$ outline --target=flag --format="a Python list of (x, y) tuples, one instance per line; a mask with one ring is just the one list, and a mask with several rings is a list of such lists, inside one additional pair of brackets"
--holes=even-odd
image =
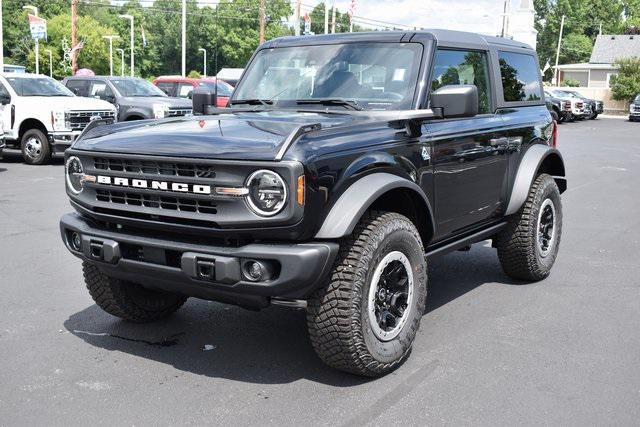
[(29, 14), (28, 17), (31, 35), (33, 39), (47, 39), (47, 25), (46, 20), (31, 14)]
[(548, 59), (542, 71), (542, 74), (544, 74), (547, 70), (551, 68), (551, 66)]
[(143, 26), (142, 27), (142, 23), (141, 26), (141, 37), (142, 35), (143, 48), (146, 48), (147, 44), (147, 42)]

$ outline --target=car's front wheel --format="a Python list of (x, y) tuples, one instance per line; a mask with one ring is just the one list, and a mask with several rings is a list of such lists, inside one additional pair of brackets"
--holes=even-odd
[(309, 301), (307, 318), (311, 343), (319, 356), (326, 364), (341, 370), (364, 376), (379, 376), (391, 371), (401, 364), (409, 354), (424, 311), (427, 291), (427, 269), (422, 241), (414, 224), (407, 218), (397, 213), (383, 212), (371, 212), (363, 218), (350, 238), (342, 242), (340, 252), (327, 286), (319, 290)]
[(533, 181), (527, 200), (519, 211), (510, 218), (507, 227), (496, 236), (496, 245), (501, 265), (505, 273), (512, 278), (529, 281), (537, 281), (546, 278), (549, 274), (557, 256), (562, 232), (562, 206), (559, 190), (553, 178), (547, 174), (541, 174)]
[(28, 164), (37, 165), (47, 164), (51, 159), (51, 149), (46, 135), (40, 129), (30, 129), (24, 133), (21, 142), (21, 150), (24, 161)]

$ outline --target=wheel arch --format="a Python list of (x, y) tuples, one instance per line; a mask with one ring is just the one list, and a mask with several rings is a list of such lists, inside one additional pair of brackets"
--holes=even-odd
[(18, 140), (21, 141), (24, 134), (29, 130), (33, 129), (37, 129), (43, 132), (47, 137), (48, 131), (46, 127), (40, 120), (33, 118), (29, 118), (24, 120), (20, 123), (18, 135)]
[(315, 237), (319, 239), (335, 239), (344, 237), (350, 234), (367, 210), (372, 209), (389, 211), (403, 214), (413, 221), (421, 236), (425, 245), (429, 242), (434, 233), (433, 211), (428, 199), (420, 187), (415, 183), (399, 176), (384, 172), (379, 172), (365, 176), (351, 185), (339, 198), (328, 213)]
[(518, 169), (511, 192), (505, 215), (511, 215), (517, 212), (525, 202), (532, 184), (536, 177), (543, 173), (551, 175), (554, 179), (561, 193), (565, 192), (567, 187), (565, 167), (563, 159), (560, 153), (557, 149), (541, 144), (535, 144), (526, 151), (521, 160)]

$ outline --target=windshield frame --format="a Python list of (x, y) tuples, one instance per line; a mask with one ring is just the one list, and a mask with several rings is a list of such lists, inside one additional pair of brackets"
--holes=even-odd
[[(134, 97), (132, 98), (140, 97), (156, 97), (160, 98), (161, 97), (165, 98), (169, 96), (155, 85), (147, 80), (139, 78), (113, 78), (109, 80), (115, 92), (121, 97)], [(129, 82), (134, 82), (135, 84), (146, 83), (152, 88), (152, 90), (157, 92), (157, 95), (133, 95), (128, 93), (124, 93), (118, 86), (118, 82), (124, 82), (125, 84)]]
[[(415, 109), (421, 104), (421, 100), (426, 97), (428, 89), (424, 84), (427, 79), (429, 59), (432, 55), (433, 47), (433, 40), (413, 40), (409, 41), (393, 40), (351, 40), (338, 39), (319, 43), (284, 44), (280, 46), (273, 46), (268, 43), (255, 51), (243, 73), (242, 78), (235, 87), (228, 105), (233, 108), (233, 103), (245, 100), (238, 97), (246, 83), (250, 71), (263, 51), (268, 50), (295, 48), (301, 49), (320, 46), (333, 47), (337, 45), (367, 44), (378, 45), (415, 45), (420, 47), (417, 57), (415, 77), (410, 84), (414, 87), (412, 93), (408, 93), (406, 106), (400, 106), (400, 110)], [(298, 105), (296, 100), (276, 100), (262, 106), (263, 108), (308, 111), (313, 111), (339, 113), (352, 113), (355, 111), (336, 105), (320, 105), (316, 107), (309, 105)], [(363, 111), (393, 111), (397, 108), (383, 109), (367, 108)], [(354, 101), (347, 97), (339, 99)], [(250, 109), (258, 109), (253, 104)], [(244, 107), (244, 105), (239, 105), (234, 108)], [(323, 98), (308, 98), (312, 100)]]
[[(13, 91), (20, 97), (35, 97), (39, 96), (46, 97), (74, 97), (76, 95), (60, 82), (48, 76), (28, 77), (17, 75), (10, 76), (5, 76), (6, 81)], [(35, 81), (43, 81), (53, 83), (53, 86), (62, 91), (58, 93), (42, 94), (35, 93), (25, 94), (24, 90), (26, 82), (33, 82)], [(20, 81), (19, 85), (15, 84), (19, 79)]]

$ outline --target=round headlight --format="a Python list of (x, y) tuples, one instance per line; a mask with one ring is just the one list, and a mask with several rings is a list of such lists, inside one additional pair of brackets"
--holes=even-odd
[(246, 182), (246, 186), (249, 191), (246, 199), (248, 204), (253, 211), (259, 215), (264, 216), (273, 216), (282, 210), (286, 204), (287, 196), (287, 190), (285, 182), (277, 173), (267, 170), (258, 170), (250, 175)]
[(66, 179), (67, 185), (71, 192), (78, 194), (82, 192), (83, 188), (83, 176), (84, 176), (82, 164), (77, 157), (73, 156), (67, 160), (65, 169), (66, 175)]

